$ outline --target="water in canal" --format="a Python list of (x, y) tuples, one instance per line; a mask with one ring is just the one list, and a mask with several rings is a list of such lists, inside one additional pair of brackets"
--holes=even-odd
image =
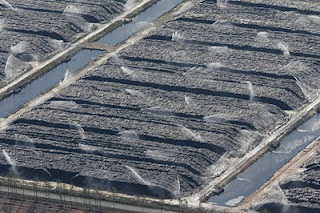
[(303, 124), (284, 138), (276, 149), (267, 153), (257, 161), (245, 170), (226, 186), (221, 194), (211, 197), (207, 202), (224, 206), (235, 206), (243, 200), (243, 199), (251, 194), (261, 187), (264, 183), (272, 177), (275, 173), (279, 169), (308, 145), (320, 136), (320, 115), (316, 114), (309, 120)]
[(119, 27), (113, 31), (107, 34), (103, 37), (101, 38), (96, 42), (101, 43), (102, 43), (110, 45), (115, 45), (127, 39), (134, 34), (151, 24), (158, 18), (171, 10), (183, 1), (184, 0), (159, 0), (159, 1), (144, 11), (138, 14), (137, 16), (133, 17), (131, 22), (126, 24), (124, 24)]
[(67, 71), (71, 74), (75, 72), (89, 63), (102, 53), (101, 51), (85, 49), (82, 49), (73, 56), (68, 60), (58, 65), (49, 71), (45, 73), (40, 76), (35, 80), (25, 85), (19, 90), (11, 94), (0, 101), (0, 118), (4, 118), (8, 116), (12, 113), (16, 111), (22, 106), (34, 98), (54, 87), (58, 83), (63, 80)]

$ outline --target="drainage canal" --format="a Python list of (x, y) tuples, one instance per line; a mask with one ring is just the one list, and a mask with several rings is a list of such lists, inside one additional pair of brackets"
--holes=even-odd
[[(102, 51), (86, 49), (82, 49), (73, 56), (69, 60), (58, 65), (49, 71), (43, 74), (32, 82), (23, 86), (17, 91), (7, 96), (2, 100), (0, 102), (0, 118), (4, 118), (15, 112), (21, 107), (32, 99), (54, 87), (55, 85), (64, 80), (67, 70), (69, 74), (74, 73), (98, 57), (102, 52)], [(158, 18), (171, 10), (184, 0), (160, 0), (134, 17), (130, 23), (123, 24), (111, 32), (101, 38), (96, 42), (112, 45), (116, 45), (122, 42), (145, 27), (146, 27)]]
[(154, 4), (150, 7), (136, 16), (132, 18), (131, 22), (123, 25), (119, 27), (113, 31), (107, 34), (101, 38), (96, 42), (101, 43), (102, 43), (110, 45), (115, 45), (127, 39), (131, 36), (149, 25), (161, 16), (171, 10), (183, 1), (184, 0), (159, 0), (158, 2)]
[(49, 71), (41, 75), (35, 80), (23, 86), (17, 91), (10, 94), (0, 101), (0, 118), (4, 118), (8, 116), (12, 113), (16, 111), (22, 106), (27, 103), (32, 99), (35, 98), (44, 92), (52, 88), (61, 81), (63, 81), (67, 73), (71, 74), (75, 72), (89, 63), (97, 57), (102, 52), (96, 50), (82, 49), (68, 60), (60, 64), (53, 68)]
[(320, 115), (316, 114), (309, 120), (300, 126), (284, 138), (276, 149), (267, 153), (257, 161), (245, 170), (226, 186), (221, 194), (209, 198), (208, 202), (211, 203), (224, 206), (236, 206), (245, 198), (257, 190), (267, 181), (285, 164), (289, 161), (318, 137), (320, 136)]

